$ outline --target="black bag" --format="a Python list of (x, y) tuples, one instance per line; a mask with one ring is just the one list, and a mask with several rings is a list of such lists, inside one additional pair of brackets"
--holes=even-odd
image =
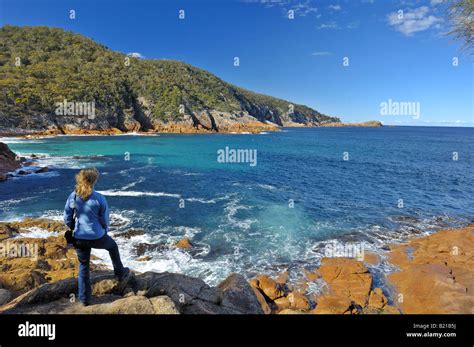
[(76, 202), (76, 193), (74, 193), (74, 204), (72, 220), (70, 224), (68, 226), (69, 229), (65, 232), (64, 236), (66, 240), (67, 244), (74, 245), (75, 245), (74, 231), (76, 222), (77, 215)]
[(72, 245), (76, 244), (75, 243), (75, 239), (73, 235), (73, 230), (70, 229), (66, 231), (64, 236), (66, 240), (67, 244)]

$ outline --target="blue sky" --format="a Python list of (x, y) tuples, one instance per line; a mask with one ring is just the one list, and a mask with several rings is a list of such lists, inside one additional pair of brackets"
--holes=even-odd
[[(0, 0), (0, 24), (25, 25), (44, 25), (63, 28), (90, 37), (114, 50), (126, 53), (136, 52), (147, 58), (177, 59), (207, 70), (227, 81), (245, 88), (310, 106), (323, 113), (340, 117), (345, 121), (381, 120), (386, 124), (430, 125), (443, 126), (474, 126), (474, 111), (473, 60), (468, 55), (460, 53), (459, 44), (444, 34), (449, 28), (445, 5), (442, 0), (193, 0), (148, 0)], [(417, 103), (420, 108), (419, 117), (409, 114), (381, 115), (381, 104), (388, 101)], [(76, 19), (69, 19), (70, 10), (76, 10)], [(185, 10), (185, 19), (179, 19), (179, 10)], [(234, 66), (234, 57), (239, 57), (241, 66)], [(294, 10), (294, 19), (289, 18), (289, 10)], [(342, 65), (346, 56), (349, 60), (349, 66)], [(458, 57), (458, 66), (453, 66), (454, 57)]]

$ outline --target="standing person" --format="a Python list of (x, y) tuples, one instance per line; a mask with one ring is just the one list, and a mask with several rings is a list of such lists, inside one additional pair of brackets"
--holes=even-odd
[(94, 186), (98, 180), (99, 174), (98, 170), (94, 168), (81, 169), (75, 178), (76, 182), (75, 189), (67, 199), (64, 211), (64, 222), (73, 230), (74, 242), (78, 258), (80, 264), (79, 269), (78, 286), (79, 290), (79, 299), (82, 304), (86, 306), (90, 304), (92, 298), (92, 294), (90, 280), (90, 256), (92, 248), (101, 249), (105, 249), (109, 252), (113, 265), (115, 275), (122, 283), (127, 282), (130, 276), (130, 270), (124, 267), (121, 261), (118, 247), (115, 241), (107, 234), (109, 226), (109, 211), (107, 202), (104, 196), (94, 190)]

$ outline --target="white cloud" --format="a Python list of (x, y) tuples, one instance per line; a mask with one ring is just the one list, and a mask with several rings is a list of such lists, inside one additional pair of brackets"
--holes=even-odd
[(330, 21), (332, 22), (324, 23), (322, 24), (317, 27), (319, 29), (339, 29), (339, 28), (338, 24), (334, 21)]
[(317, 56), (325, 56), (332, 55), (332, 52), (324, 51), (320, 51), (318, 52), (314, 52), (310, 55)]
[(393, 12), (387, 15), (387, 19), (390, 26), (392, 26), (398, 31), (407, 36), (411, 36), (415, 33), (427, 30), (434, 26), (438, 25), (439, 23), (443, 22), (443, 19), (430, 14), (429, 15), (430, 9), (426, 6), (422, 6), (411, 10)]
[(301, 16), (305, 16), (311, 13), (317, 13), (318, 9), (317, 8), (312, 6), (309, 0), (305, 2), (298, 3), (295, 5), (291, 6), (291, 10), (292, 8), (295, 12), (297, 14)]
[(328, 8), (332, 10), (337, 11), (341, 10), (341, 6), (339, 5), (329, 5)]
[(297, 16), (303, 17), (313, 13), (316, 14), (318, 13), (318, 8), (312, 5), (312, 0), (251, 0), (241, 0), (241, 2), (248, 3), (257, 3), (262, 5), (267, 8), (274, 8), (278, 7), (281, 8), (286, 18), (289, 10), (293, 10)]
[(303, 2), (298, 2), (294, 4), (290, 4), (288, 8), (289, 9), (295, 11), (296, 14), (303, 17), (311, 13), (317, 13), (318, 11), (317, 7), (312, 6), (310, 0), (307, 0)]
[(140, 59), (144, 59), (145, 58), (141, 53), (135, 52), (131, 52), (133, 53), (128, 53), (127, 56)]
[(286, 1), (280, 0), (241, 0), (241, 2), (248, 3), (257, 3), (265, 5), (271, 7), (275, 5), (279, 5), (284, 3)]
[(444, 0), (431, 0), (430, 3), (433, 7), (434, 6), (440, 4), (444, 2)]
[(351, 22), (347, 24), (347, 29), (355, 29), (359, 27), (360, 23), (360, 21), (353, 21), (355, 22)]

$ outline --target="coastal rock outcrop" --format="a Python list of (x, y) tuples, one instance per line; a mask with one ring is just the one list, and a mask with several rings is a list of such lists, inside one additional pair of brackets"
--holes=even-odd
[(133, 238), (131, 237), (143, 235), (145, 234), (145, 230), (141, 229), (133, 229), (133, 228), (123, 232), (114, 234), (114, 237), (122, 237), (128, 239)]
[(403, 313), (437, 313), (441, 314), (450, 313), (463, 313), (474, 314), (474, 224), (461, 229), (445, 230), (423, 238), (414, 239), (405, 244), (391, 246), (389, 261), (401, 270), (389, 275), (389, 281), (395, 286), (397, 301)]
[(217, 286), (222, 292), (220, 303), (223, 306), (236, 311), (248, 312), (255, 314), (262, 314), (264, 312), (253, 290), (244, 277), (241, 275), (233, 273)]
[(354, 305), (358, 305), (362, 307), (366, 306), (371, 287), (372, 287), (372, 276), (362, 262), (346, 258), (322, 258), (319, 272), (330, 288), (330, 296), (344, 298)]
[[(5, 143), (0, 142), (0, 182), (5, 181), (10, 177), (26, 176), (32, 174), (40, 174), (45, 173), (51, 170), (47, 167), (36, 167), (37, 163), (32, 160), (28, 160), (15, 154)], [(33, 155), (31, 158), (34, 159)]]
[[(92, 263), (91, 285), (94, 296), (93, 306), (83, 307), (76, 303), (78, 263), (74, 249), (67, 245), (62, 234), (67, 228), (60, 221), (28, 218), (22, 221), (8, 222), (0, 222), (0, 277), (1, 299), (0, 312), (11, 313), (142, 313), (158, 314), (171, 313), (196, 314), (204, 313), (219, 314), (262, 314), (263, 310), (253, 289), (241, 275), (233, 274), (216, 287), (210, 287), (200, 279), (180, 274), (147, 272), (140, 274), (136, 272), (126, 284), (119, 282), (111, 271)], [(27, 237), (28, 232), (37, 228), (51, 232), (51, 236), (46, 238)], [(142, 232), (135, 230), (121, 234), (122, 237), (130, 237)]]
[(21, 161), (19, 157), (12, 151), (10, 149), (6, 143), (0, 142), (0, 182), (7, 179), (7, 173), (14, 171), (21, 166)]
[(387, 299), (380, 288), (375, 288), (375, 289), (371, 291), (369, 297), (368, 306), (377, 309), (382, 309), (387, 303)]
[(188, 238), (186, 238), (179, 240), (175, 245), (175, 247), (182, 249), (189, 249), (193, 248), (193, 246), (191, 242)]
[(328, 291), (315, 298), (318, 306), (310, 313), (319, 314), (352, 314), (371, 313), (375, 314), (390, 313), (399, 313), (397, 308), (387, 304), (388, 300), (383, 293), (381, 288), (373, 288), (373, 277), (364, 263), (355, 259), (342, 257), (340, 258), (323, 258), (318, 273), (320, 273), (322, 278), (328, 285)]
[[(280, 274), (274, 279), (262, 274), (250, 280), (249, 284), (254, 288), (262, 308), (266, 312), (282, 314), (305, 314), (309, 313), (320, 314), (357, 314), (366, 313), (370, 314), (391, 313), (400, 313), (396, 307), (389, 305), (388, 300), (381, 288), (373, 288), (373, 277), (363, 262), (349, 258), (323, 258), (319, 269), (305, 270), (302, 278), (289, 284), (287, 272)], [(307, 291), (310, 285), (317, 282), (326, 289), (319, 294), (308, 294)]]
[(51, 283), (46, 283), (16, 298), (7, 304), (0, 307), (0, 313), (102, 313), (106, 314), (115, 313), (145, 313), (154, 314), (158, 313), (207, 314), (262, 314), (263, 312), (253, 291), (242, 276), (235, 274), (231, 275), (217, 287), (210, 287), (199, 279), (179, 274), (150, 272), (133, 275), (131, 280), (124, 286), (117, 281), (111, 271), (96, 271), (91, 276), (91, 283), (94, 289), (94, 297), (91, 305), (87, 307), (81, 307), (76, 304), (75, 297), (77, 290), (77, 278), (70, 278)]
[[(57, 233), (61, 234), (67, 229), (63, 223), (51, 220), (26, 218), (22, 221), (6, 222), (0, 222), (0, 286), (11, 291), (15, 296), (45, 283), (57, 281), (77, 275), (78, 266), (77, 257), (74, 249), (68, 246), (63, 236), (57, 237)], [(17, 236), (23, 234), (27, 235), (30, 231), (37, 228), (51, 232), (53, 236), (45, 238), (28, 237), (22, 238)], [(93, 269), (99, 268), (95, 265), (91, 264)]]
[(253, 283), (256, 287), (258, 289), (262, 291), (262, 293), (270, 299), (273, 300), (283, 297), (285, 295), (284, 286), (280, 283), (278, 283), (274, 280), (268, 276), (264, 275), (259, 275)]
[[(323, 258), (319, 268), (303, 271), (300, 279), (289, 281), (288, 271), (283, 272), (273, 278), (262, 274), (248, 281), (240, 274), (231, 274), (217, 286), (210, 286), (200, 279), (181, 274), (162, 272), (133, 273), (130, 281), (124, 284), (115, 279), (113, 272), (100, 265), (92, 264), (93, 270), (91, 280), (94, 298), (91, 306), (83, 307), (76, 303), (78, 260), (74, 250), (66, 244), (61, 234), (66, 228), (58, 221), (29, 218), (18, 222), (0, 222), (0, 313), (82, 313), (217, 314), (308, 314), (386, 314), (409, 313), (473, 313), (474, 301), (474, 225), (459, 229), (442, 231), (401, 244), (393, 245), (383, 258), (398, 269), (388, 275), (386, 285), (381, 287), (375, 286), (371, 266), (381, 261), (380, 255), (371, 257), (364, 262), (349, 258)], [(36, 228), (51, 232), (51, 236), (46, 238), (26, 237), (27, 233)], [(317, 282), (323, 284), (321, 293), (310, 294), (307, 289)], [(129, 237), (142, 234), (142, 230), (131, 230), (116, 237)]]
[(12, 296), (12, 295), (10, 291), (6, 289), (0, 288), (0, 306), (1, 306), (7, 303), (11, 300)]
[(256, 293), (262, 309), (266, 314), (271, 313), (288, 313), (283, 311), (290, 310), (299, 313), (303, 313), (309, 311), (313, 305), (310, 299), (305, 295), (304, 290), (301, 289), (301, 286), (295, 286), (288, 283), (288, 273), (280, 273), (275, 279), (262, 274), (250, 280), (249, 283), (253, 288)]

